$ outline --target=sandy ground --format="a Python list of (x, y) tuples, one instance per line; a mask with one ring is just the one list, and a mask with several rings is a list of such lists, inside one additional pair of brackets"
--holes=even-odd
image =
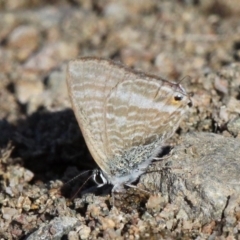
[[(240, 117), (240, 2), (236, 0), (162, 1), (126, 0), (118, 1), (108, 0), (92, 1), (76, 0), (48, 1), (10, 0), (0, 2), (0, 181), (0, 239), (178, 239), (237, 239), (240, 234), (240, 191), (239, 187), (240, 161), (239, 157)], [(66, 87), (66, 67), (69, 60), (83, 56), (91, 56), (102, 57), (122, 62), (126, 66), (160, 76), (173, 81), (179, 81), (192, 97), (193, 105), (176, 133), (166, 144), (170, 157), (166, 161), (174, 165), (150, 166), (157, 170), (153, 175), (147, 174), (140, 179), (138, 188), (150, 190), (149, 194), (137, 189), (127, 189), (126, 193), (114, 196), (115, 200), (114, 207), (112, 196), (107, 189), (98, 189), (93, 193), (86, 193), (86, 189), (96, 186), (91, 180), (77, 193), (79, 188), (90, 174), (84, 174), (70, 183), (65, 184), (84, 170), (94, 169), (96, 166), (88, 151), (71, 108)]]

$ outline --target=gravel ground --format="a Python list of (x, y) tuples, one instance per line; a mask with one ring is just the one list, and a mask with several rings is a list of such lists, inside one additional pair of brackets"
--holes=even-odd
[[(43, 1), (38, 0), (0, 1), (0, 181), (0, 239), (192, 239), (240, 239), (240, 57), (240, 2), (236, 0), (200, 0), (196, 1), (124, 0), (119, 1), (109, 0), (90, 1), (78, 0)], [(161, 160), (153, 162), (146, 173), (140, 177), (136, 190), (132, 188), (121, 194), (114, 194), (114, 203), (109, 187), (97, 189), (92, 181), (88, 181), (83, 188), (79, 189), (89, 176), (88, 172), (75, 179), (82, 171), (94, 169), (96, 166), (88, 151), (71, 108), (66, 87), (66, 71), (67, 61), (81, 56), (98, 56), (120, 61), (127, 66), (172, 80), (179, 81), (192, 96), (193, 105), (177, 132), (166, 144), (166, 153)]]

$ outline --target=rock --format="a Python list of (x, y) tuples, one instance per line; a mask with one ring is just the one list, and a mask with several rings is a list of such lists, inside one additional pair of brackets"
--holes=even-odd
[(68, 240), (79, 240), (78, 233), (75, 231), (70, 231), (68, 235)]
[(228, 131), (232, 133), (236, 136), (240, 134), (240, 118), (238, 118), (240, 117), (236, 118), (231, 121), (227, 124), (227, 127)]
[(14, 14), (9, 12), (4, 14), (2, 11), (0, 18), (0, 40), (3, 41), (14, 28), (17, 24), (16, 17)]
[(216, 134), (215, 133), (193, 133), (182, 136), (182, 143), (174, 148), (169, 157), (157, 162), (151, 171), (155, 171), (155, 173), (147, 173), (142, 176), (140, 182), (149, 190), (159, 190), (164, 198), (179, 207), (184, 215), (184, 219), (193, 219), (197, 218), (203, 223), (213, 219), (221, 219), (223, 213), (230, 199), (237, 196), (236, 205), (240, 198), (240, 186), (239, 182), (240, 164), (240, 142), (236, 139), (224, 137)]
[(36, 28), (37, 27), (21, 25), (16, 28), (15, 28), (9, 36), (8, 45), (9, 48), (13, 48), (16, 58), (20, 61), (26, 60), (33, 52), (33, 51), (37, 49), (40, 39), (40, 34)]
[(18, 210), (13, 208), (7, 207), (3, 207), (1, 210), (3, 218), (6, 220), (11, 220), (18, 212)]
[(78, 233), (80, 237), (80, 239), (88, 239), (91, 232), (91, 229), (85, 225), (83, 225), (78, 228)]
[(62, 239), (62, 237), (70, 232), (75, 227), (80, 224), (80, 223), (77, 218), (69, 217), (57, 217), (48, 223), (45, 223), (37, 229), (34, 233), (30, 234), (31, 235), (25, 239), (30, 240), (39, 240), (43, 239), (48, 240), (58, 240)]
[(64, 42), (55, 42), (57, 43), (52, 43), (48, 44), (41, 49), (38, 53), (33, 56), (24, 64), (24, 68), (26, 71), (41, 72), (47, 72), (54, 68), (58, 66), (60, 62), (65, 60), (69, 60), (76, 57), (78, 52), (77, 47), (77, 46), (73, 44), (69, 45), (68, 43)]
[(16, 96), (19, 102), (23, 104), (25, 104), (32, 100), (32, 99), (36, 99), (39, 95), (43, 93), (44, 89), (44, 85), (43, 85), (42, 81), (26, 80), (20, 80), (16, 82), (15, 86)]
[(210, 14), (214, 14), (218, 15), (222, 17), (227, 17), (231, 15), (238, 14), (239, 14), (240, 9), (240, 5), (238, 0), (226, 1), (222, 0), (214, 1), (202, 0), (201, 3), (201, 8), (205, 11)]
[[(66, 79), (66, 65), (65, 65), (58, 71), (52, 71), (50, 75), (49, 76), (47, 83), (47, 88), (51, 91), (53, 100), (54, 99), (58, 99), (60, 103), (60, 104), (64, 105), (63, 102), (69, 101), (69, 97), (67, 88)], [(61, 98), (58, 97), (61, 96)], [(69, 106), (70, 108), (70, 103)]]

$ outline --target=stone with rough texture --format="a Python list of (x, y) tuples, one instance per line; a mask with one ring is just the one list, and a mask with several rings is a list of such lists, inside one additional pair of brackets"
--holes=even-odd
[[(56, 237), (49, 223), (59, 226), (66, 221), (58, 216), (74, 217), (82, 223), (65, 229), (62, 239), (88, 238), (97, 239), (238, 239), (240, 230), (240, 212), (239, 189), (230, 181), (240, 178), (233, 173), (239, 172), (239, 129), (240, 43), (239, 38), (240, 0), (208, 0), (183, 0), (179, 1), (137, 0), (73, 1), (9, 0), (0, 2), (0, 185), (0, 203), (2, 211), (0, 215), (0, 239), (24, 239), (35, 236), (40, 232)], [(107, 194), (109, 189), (97, 188), (95, 194), (85, 194), (96, 185), (91, 181), (85, 182), (91, 172), (86, 172), (78, 177), (76, 181), (72, 181), (79, 173), (96, 167), (81, 136), (79, 127), (72, 112), (64, 84), (65, 80), (65, 67), (69, 59), (73, 59), (84, 56), (104, 57), (121, 62), (135, 69), (151, 73), (179, 83), (192, 95), (193, 106), (177, 132), (165, 145), (175, 146), (171, 155), (164, 160), (155, 162), (150, 166), (155, 172), (144, 174), (142, 177), (151, 195), (136, 188), (127, 188), (124, 194)], [(220, 135), (211, 135), (202, 132), (216, 132)], [(200, 132), (187, 136), (183, 136), (187, 132)], [(75, 201), (67, 201), (75, 195)], [(52, 187), (56, 191), (48, 191)], [(63, 191), (58, 190), (63, 185)], [(234, 189), (236, 194), (230, 194)]]
[[(151, 171), (157, 171), (152, 173), (148, 173), (142, 176), (141, 182), (148, 189), (160, 191), (162, 195), (165, 199), (170, 199), (170, 202), (175, 204), (184, 211), (188, 219), (193, 219), (197, 217), (204, 222), (213, 219), (220, 219), (231, 198), (237, 198), (236, 205), (240, 198), (240, 186), (239, 182), (240, 164), (240, 142), (236, 139), (224, 137), (215, 133), (193, 133), (184, 135), (181, 140), (181, 144), (175, 147), (168, 158), (159, 161), (152, 167)], [(159, 166), (161, 170), (158, 172)]]
[(76, 226), (79, 225), (79, 222), (77, 218), (69, 217), (57, 217), (48, 223), (46, 223), (41, 226), (33, 233), (28, 237), (27, 236), (27, 240), (43, 240), (41, 239), (50, 240), (60, 240), (65, 235), (72, 229)]

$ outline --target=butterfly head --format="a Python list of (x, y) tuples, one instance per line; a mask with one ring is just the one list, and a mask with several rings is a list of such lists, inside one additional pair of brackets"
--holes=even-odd
[(187, 93), (183, 87), (179, 84), (174, 84), (174, 94), (172, 95), (169, 104), (177, 107), (181, 107), (185, 106), (188, 107), (192, 107), (192, 102), (190, 94)]

